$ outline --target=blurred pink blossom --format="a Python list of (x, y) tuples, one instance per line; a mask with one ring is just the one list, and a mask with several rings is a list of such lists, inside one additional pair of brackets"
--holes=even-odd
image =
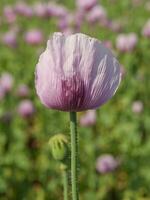
[(48, 4), (44, 3), (38, 2), (40, 3), (36, 3), (33, 7), (33, 11), (35, 16), (42, 17), (47, 17), (48, 16), (48, 12), (47, 5)]
[(109, 154), (105, 154), (99, 157), (98, 158), (96, 162), (96, 168), (99, 173), (103, 174), (108, 173), (113, 171), (118, 167), (119, 163), (120, 162), (111, 155)]
[(102, 42), (105, 47), (109, 49), (112, 49), (113, 46), (111, 41), (110, 40), (106, 40)]
[(27, 97), (29, 94), (29, 89), (27, 85), (23, 84), (19, 85), (19, 87), (17, 89), (17, 95), (20, 97)]
[(29, 6), (23, 1), (19, 1), (21, 2), (17, 2), (17, 4), (15, 6), (15, 10), (17, 14), (27, 17), (29, 17), (33, 16), (33, 9)]
[(3, 38), (1, 38), (3, 43), (10, 47), (15, 48), (17, 45), (17, 34), (15, 30), (11, 30), (7, 32), (1, 37)]
[(89, 110), (87, 111), (86, 112), (86, 113), (80, 117), (80, 125), (83, 126), (92, 126), (96, 124), (96, 110)]
[(7, 23), (11, 23), (10, 24), (15, 22), (16, 20), (16, 15), (14, 10), (13, 7), (9, 6), (5, 6), (4, 9), (3, 13), (4, 11), (4, 19)]
[(31, 100), (22, 100), (19, 105), (17, 110), (19, 115), (24, 118), (27, 118), (32, 116), (35, 111), (35, 109)]
[(37, 45), (42, 43), (44, 38), (43, 39), (43, 34), (40, 30), (34, 29), (30, 30), (29, 31), (25, 33), (25, 42), (32, 45)]
[(52, 3), (49, 3), (47, 6), (47, 12), (49, 16), (56, 17), (60, 17), (58, 18), (65, 17), (68, 13), (68, 12), (66, 8), (64, 6)]
[(70, 28), (71, 28), (75, 31), (73, 32), (77, 32), (79, 31), (81, 26), (83, 22), (83, 14), (82, 16), (81, 12), (76, 12), (74, 13), (69, 13), (65, 15), (67, 16), (60, 18), (59, 17), (58, 23), (58, 27), (60, 31), (64, 33), (65, 31), (66, 30)]
[(58, 21), (58, 27), (61, 32), (62, 32), (69, 28), (71, 24), (71, 18), (70, 20), (69, 16), (67, 16), (60, 18)]
[(142, 112), (143, 110), (143, 103), (140, 101), (135, 101), (136, 102), (133, 102), (132, 106), (132, 110), (134, 113), (138, 113), (137, 114)]
[(134, 33), (131, 33), (127, 34), (119, 34), (116, 40), (116, 46), (119, 51), (124, 52), (129, 52), (133, 50), (137, 44), (138, 40), (137, 35)]
[(122, 22), (118, 21), (115, 21), (109, 20), (107, 26), (108, 28), (114, 32), (118, 32), (122, 31)]
[(6, 93), (10, 91), (11, 91), (11, 88), (12, 90), (14, 80), (11, 74), (7, 72), (5, 72), (1, 75), (0, 79), (0, 83), (1, 91), (2, 89), (4, 93)]
[(96, 5), (98, 6), (94, 6), (87, 14), (87, 17), (86, 18), (89, 23), (94, 23), (102, 21), (106, 19), (107, 18), (107, 14), (105, 9), (103, 9), (105, 8), (99, 5)]
[(80, 10), (76, 10), (76, 12), (74, 14), (74, 19), (73, 17), (74, 21), (74, 27), (76, 31), (80, 31), (82, 25), (84, 21), (84, 16), (85, 18), (84, 12)]
[(80, 9), (88, 11), (94, 7), (97, 3), (97, 0), (76, 0), (77, 7)]

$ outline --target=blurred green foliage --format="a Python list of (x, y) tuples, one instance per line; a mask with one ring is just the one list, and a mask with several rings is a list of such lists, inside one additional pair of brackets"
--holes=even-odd
[[(144, 6), (144, 2), (139, 6), (133, 7), (130, 0), (121, 1), (117, 0), (111, 3), (111, 0), (101, 0), (102, 5), (106, 8), (110, 19), (117, 19), (124, 24), (124, 32), (136, 32), (139, 38), (138, 45), (134, 52), (124, 54), (116, 52), (118, 58), (120, 62), (125, 68), (126, 74), (116, 95), (112, 100), (97, 111), (97, 124), (93, 127), (89, 128), (79, 127), (80, 143), (80, 200), (89, 200), (93, 199), (100, 200), (150, 200), (150, 141), (149, 134), (150, 130), (149, 103), (149, 74), (150, 40), (144, 38), (141, 34), (141, 30), (149, 15)], [(46, 45), (35, 47), (28, 45), (22, 40), (24, 32), (31, 28), (40, 28), (44, 33), (46, 38), (57, 29), (55, 21), (51, 20), (46, 20), (34, 18), (30, 20), (22, 17), (17, 21), (22, 31), (18, 38), (19, 44), (15, 51), (0, 43), (0, 73), (7, 71), (11, 73), (15, 78), (15, 85), (12, 92), (5, 97), (5, 100), (0, 102), (0, 116), (9, 111), (13, 112), (13, 117), (10, 123), (0, 120), (0, 200), (61, 200), (63, 195), (61, 181), (61, 176), (59, 166), (52, 158), (49, 151), (48, 141), (51, 136), (60, 133), (69, 134), (69, 118), (67, 113), (49, 110), (42, 106), (35, 92), (34, 85), (34, 72), (38, 57), (38, 51)], [(16, 112), (17, 106), (20, 100), (15, 94), (15, 90), (20, 83), (26, 83), (31, 89), (30, 99), (33, 101), (36, 108), (36, 112), (32, 119), (26, 120), (22, 119)], [(121, 158), (121, 166), (114, 172), (104, 175), (98, 174), (95, 169), (96, 158), (104, 153), (110, 153)], [(111, 40), (114, 45), (117, 34), (99, 26), (90, 26), (85, 24), (80, 31), (102, 40)], [(143, 102), (144, 106), (143, 112), (139, 114), (133, 113), (131, 108), (132, 104), (135, 100), (139, 100)], [(63, 0), (58, 2), (73, 10), (75, 5), (74, 1)], [(13, 4), (15, 0), (3, 1), (0, 1), (0, 11), (7, 4)], [(5, 24), (1, 29), (1, 33), (5, 32), (10, 28)], [(27, 3), (32, 3), (32, 1), (27, 1)]]

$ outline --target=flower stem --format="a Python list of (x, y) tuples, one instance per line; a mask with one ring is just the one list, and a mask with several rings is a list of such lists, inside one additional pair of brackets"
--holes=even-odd
[(67, 169), (64, 169), (63, 172), (63, 179), (64, 193), (64, 200), (68, 200), (68, 174)]
[(76, 112), (70, 112), (70, 121), (71, 137), (71, 178), (72, 194), (72, 200), (79, 200), (78, 191), (78, 175), (77, 171), (78, 165), (78, 140), (77, 131), (77, 127)]

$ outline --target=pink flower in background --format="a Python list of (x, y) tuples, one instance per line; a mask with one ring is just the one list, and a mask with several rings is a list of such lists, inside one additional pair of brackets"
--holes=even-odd
[(24, 118), (31, 117), (35, 111), (35, 109), (31, 100), (22, 100), (22, 101), (19, 105), (17, 110), (19, 115)]
[(106, 40), (102, 42), (104, 43), (103, 44), (106, 48), (111, 49), (112, 49), (113, 46), (111, 41), (110, 40)]
[(96, 168), (98, 172), (103, 174), (108, 173), (113, 171), (118, 167), (119, 163), (120, 162), (111, 155), (107, 154), (105, 155), (101, 155), (103, 156), (98, 157), (96, 164)]
[(18, 2), (15, 6), (15, 10), (17, 14), (27, 17), (29, 17), (33, 16), (33, 9), (29, 6), (23, 1)]
[(82, 9), (88, 11), (94, 7), (97, 3), (97, 0), (76, 0), (77, 7), (80, 9)]
[(59, 30), (64, 33), (65, 31), (66, 30), (70, 28), (72, 28), (74, 31), (75, 32), (79, 31), (81, 26), (83, 22), (83, 15), (79, 12), (75, 13), (68, 13), (65, 17), (59, 18), (58, 25)]
[(124, 52), (128, 52), (132, 51), (135, 47), (138, 41), (137, 35), (135, 33), (132, 33), (128, 34), (122, 34), (118, 35), (118, 36), (116, 40), (116, 46), (119, 51)]
[(133, 102), (132, 106), (132, 110), (133, 112), (138, 114), (142, 112), (143, 110), (143, 103), (140, 101), (137, 101)]
[(70, 21), (68, 17), (66, 16), (67, 17), (60, 18), (58, 21), (58, 27), (61, 32), (62, 32), (69, 28), (70, 26), (71, 21)]
[(86, 18), (89, 23), (94, 23), (102, 21), (106, 19), (107, 19), (107, 15), (106, 11), (102, 6), (98, 5), (94, 7), (88, 12), (88, 13)]
[(26, 31), (25, 38), (26, 43), (33, 45), (37, 45), (42, 43), (43, 41), (43, 33), (39, 30), (33, 29), (31, 30), (27, 32)]
[(77, 10), (75, 14), (74, 15), (74, 19), (73, 17), (74, 21), (74, 27), (76, 31), (80, 31), (82, 25), (84, 21), (84, 16), (85, 18), (84, 12), (81, 10)]
[(11, 91), (11, 88), (12, 90), (14, 80), (11, 74), (6, 72), (5, 72), (1, 75), (0, 79), (0, 83), (1, 91), (2, 89), (4, 93), (6, 93), (10, 91)]
[(8, 46), (14, 48), (17, 46), (17, 35), (16, 31), (12, 30), (9, 31), (2, 36), (2, 42)]
[(7, 23), (11, 23), (10, 24), (15, 22), (16, 20), (16, 15), (14, 9), (10, 6), (5, 6), (4, 9), (3, 13), (4, 11), (4, 19)]
[(95, 39), (80, 33), (68, 36), (66, 36), (61, 33), (54, 33), (48, 42), (47, 47), (45, 51), (40, 57), (39, 61), (36, 68), (36, 90), (39, 97), (41, 101), (45, 106), (49, 108), (54, 109), (65, 111), (81, 111), (89, 109), (94, 109), (100, 106), (108, 101), (115, 93), (119, 85), (121, 77), (119, 64), (118, 62), (109, 50), (104, 47), (101, 42)]
[(96, 124), (96, 111), (94, 110), (88, 110), (85, 114), (81, 116), (80, 121), (80, 125), (83, 126), (91, 126)]
[(20, 97), (27, 97), (29, 94), (29, 89), (27, 85), (23, 84), (19, 85), (19, 87), (17, 89), (17, 95)]
[(142, 32), (143, 36), (150, 38), (150, 19), (149, 19), (144, 26)]
[(107, 24), (107, 26), (110, 30), (114, 32), (118, 32), (122, 31), (123, 27), (122, 26), (122, 22), (118, 21), (115, 21), (109, 20)]
[(37, 3), (33, 6), (33, 11), (35, 16), (42, 17), (47, 17), (48, 15), (48, 11), (47, 13), (48, 8), (47, 10), (47, 4), (45, 3), (39, 3), (41, 2)]
[(63, 6), (52, 3), (49, 3), (47, 6), (47, 8), (48, 16), (57, 17), (62, 18), (60, 17), (65, 17), (68, 13), (67, 9), (64, 7)]

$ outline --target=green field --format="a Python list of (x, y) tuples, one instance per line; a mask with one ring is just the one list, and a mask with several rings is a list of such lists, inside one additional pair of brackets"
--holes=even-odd
[[(113, 51), (120, 63), (124, 68), (125, 73), (119, 89), (113, 98), (108, 103), (96, 110), (97, 114), (96, 122), (93, 126), (84, 127), (79, 124), (79, 136), (80, 148), (79, 157), (80, 161), (79, 170), (79, 184), (80, 200), (150, 200), (150, 109), (149, 105), (150, 97), (150, 81), (149, 83), (150, 72), (149, 68), (150, 62), (150, 38), (142, 36), (142, 29), (150, 17), (147, 3), (148, 1), (141, 0), (139, 5), (134, 5), (132, 0), (100, 0), (101, 4), (106, 10), (109, 19), (119, 22), (122, 28), (119, 32), (113, 31), (104, 26), (97, 24), (90, 24), (86, 21), (84, 21), (79, 31), (103, 41), (111, 41)], [(0, 78), (4, 72), (8, 72), (13, 76), (14, 82), (12, 89), (0, 100), (0, 200), (63, 200), (63, 190), (59, 163), (52, 159), (48, 142), (49, 138), (54, 135), (60, 133), (69, 135), (69, 113), (51, 110), (44, 107), (41, 103), (35, 91), (34, 74), (39, 55), (46, 47), (46, 43), (49, 37), (53, 32), (60, 31), (57, 25), (57, 21), (55, 17), (43, 18), (33, 16), (29, 18), (24, 16), (18, 15), (16, 21), (11, 24), (6, 21), (3, 12), (5, 6), (10, 5), (13, 7), (17, 2), (14, 0), (0, 0)], [(17, 89), (20, 84), (26, 84), (29, 88), (29, 95), (24, 99), (30, 99), (34, 105), (35, 111), (32, 117), (25, 119), (21, 117), (17, 111), (19, 103), (25, 98), (18, 97), (17, 93)], [(106, 154), (110, 154), (119, 159), (120, 163), (116, 170), (104, 174), (96, 172), (96, 161), (98, 157)], [(130, 33), (132, 32), (136, 33), (138, 40), (134, 50), (127, 52), (120, 52), (116, 47), (116, 38), (121, 33)], [(32, 45), (25, 42), (24, 37), (25, 33), (32, 29), (37, 29), (42, 31), (44, 39), (42, 43), (37, 45)], [(13, 48), (5, 44), (2, 39), (7, 31), (17, 28), (17, 45)], [(71, 0), (58, 0), (57, 4), (63, 5), (72, 13), (76, 10), (75, 1)], [(143, 105), (143, 109), (139, 113), (133, 111), (133, 103), (138, 101)], [(32, 7), (36, 1), (31, 1), (29, 0), (25, 2)], [(78, 113), (78, 121), (80, 122), (81, 115), (85, 113)]]

